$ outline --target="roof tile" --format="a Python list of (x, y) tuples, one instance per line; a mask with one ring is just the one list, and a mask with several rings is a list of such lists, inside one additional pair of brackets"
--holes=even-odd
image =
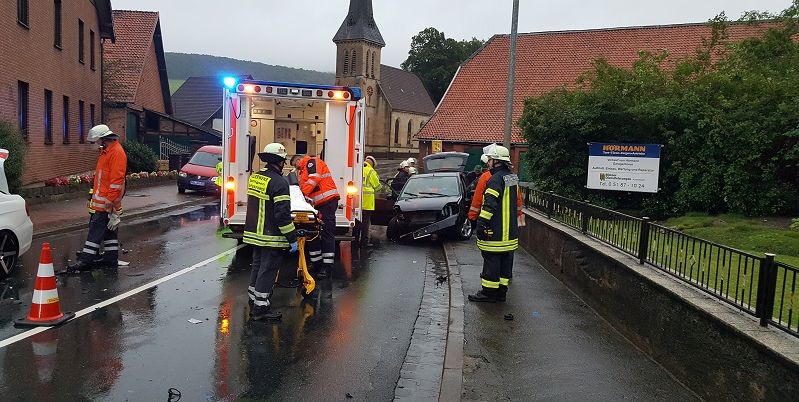
[(128, 103), (135, 102), (136, 93), (150, 48), (153, 44), (153, 38), (159, 19), (158, 12), (113, 10), (114, 30), (116, 38), (115, 42), (105, 42), (103, 50), (103, 61), (107, 69), (107, 78), (105, 83), (106, 99), (113, 102)]
[(433, 102), (419, 77), (412, 73), (399, 69), (385, 65), (381, 65), (380, 75), (381, 73), (380, 87), (394, 110), (410, 112), (428, 115), (432, 115), (436, 107)]

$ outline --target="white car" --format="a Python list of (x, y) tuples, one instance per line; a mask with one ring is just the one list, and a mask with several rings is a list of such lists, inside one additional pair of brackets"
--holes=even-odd
[(21, 255), (29, 250), (32, 240), (33, 227), (25, 201), (20, 195), (10, 194), (3, 165), (8, 156), (8, 151), (0, 148), (0, 279), (9, 275), (18, 262)]

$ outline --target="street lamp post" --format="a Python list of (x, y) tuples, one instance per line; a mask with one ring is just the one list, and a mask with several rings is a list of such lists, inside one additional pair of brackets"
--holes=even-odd
[(511, 33), (510, 44), (509, 65), (507, 86), (506, 103), (503, 145), (510, 150), (511, 142), (512, 120), (513, 101), (513, 97), (515, 81), (515, 68), (517, 40), (518, 20), (519, 0), (513, 0), (513, 7)]

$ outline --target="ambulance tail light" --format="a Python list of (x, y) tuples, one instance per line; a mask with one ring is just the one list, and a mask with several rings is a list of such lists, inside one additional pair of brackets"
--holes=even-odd
[(333, 98), (337, 100), (343, 100), (349, 97), (349, 94), (343, 91), (333, 91)]
[(225, 189), (229, 191), (235, 190), (236, 184), (235, 186), (235, 181), (233, 177), (228, 177), (228, 178), (225, 184)]
[(346, 188), (347, 196), (349, 197), (353, 197), (357, 195), (359, 191), (358, 187), (351, 181), (349, 181)]

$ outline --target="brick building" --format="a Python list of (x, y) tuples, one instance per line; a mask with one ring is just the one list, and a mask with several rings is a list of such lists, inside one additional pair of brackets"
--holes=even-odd
[[(673, 60), (693, 55), (704, 39), (711, 37), (711, 28), (706, 24), (682, 24), (676, 25), (635, 27), (519, 34), (517, 46), (517, 57), (515, 91), (513, 100), (512, 159), (524, 177), (524, 160), (522, 156), (528, 147), (516, 122), (521, 118), (525, 99), (541, 95), (560, 87), (574, 88), (578, 77), (592, 68), (591, 62), (602, 57), (615, 66), (632, 67), (642, 51), (660, 52), (667, 51)], [(433, 141), (442, 141), (442, 151), (463, 151), (471, 154), (469, 166), (479, 163), (482, 147), (490, 143), (502, 143), (503, 138), (510, 35), (495, 35), (480, 49), (462, 64), (429, 122), (419, 133), (421, 157), (432, 152)], [(735, 22), (728, 27), (729, 41), (736, 41), (761, 34), (766, 28)]]
[(26, 165), (23, 184), (40, 182), (53, 177), (92, 170), (96, 161), (97, 151), (85, 139), (90, 127), (102, 119), (102, 54), (104, 41), (115, 39), (110, 0), (31, 1), (27, 0), (5, 0), (0, 6), (0, 119), (18, 124), (27, 143)]

